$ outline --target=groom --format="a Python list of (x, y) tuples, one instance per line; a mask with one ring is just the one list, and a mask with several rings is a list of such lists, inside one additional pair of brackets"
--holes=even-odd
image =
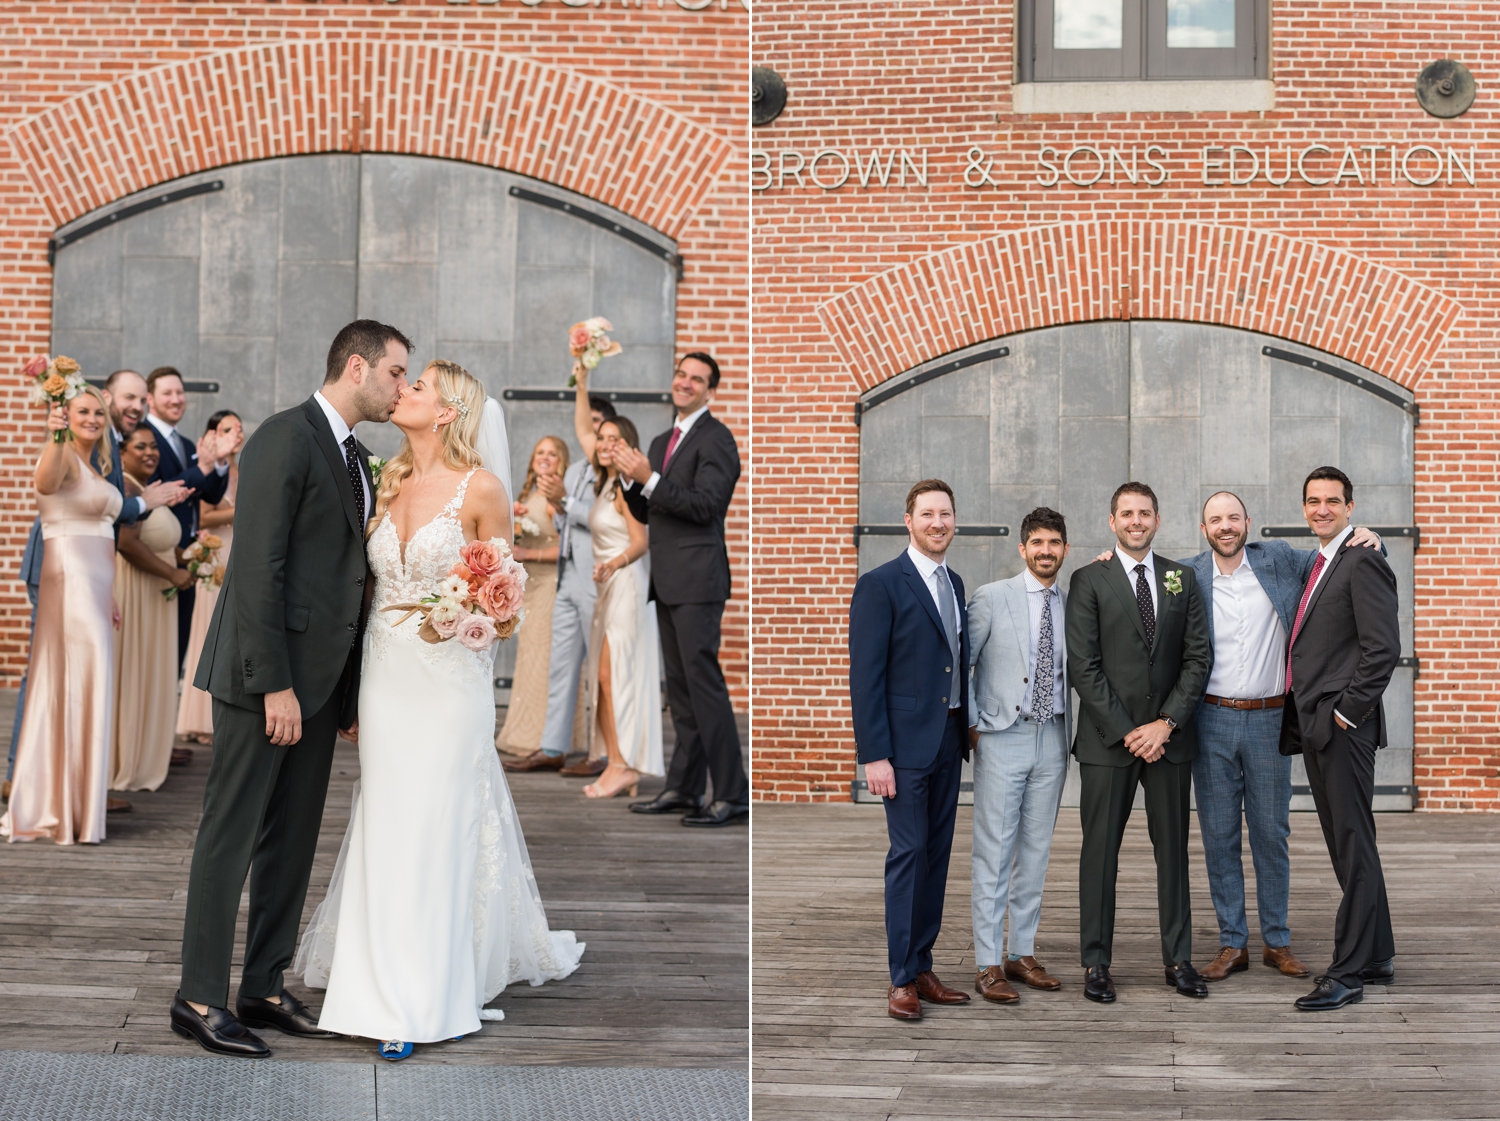
[[(249, 1028), (271, 1027), (290, 1034), (321, 1036), (316, 1016), (283, 988), (283, 973), (293, 959), (331, 768), (336, 732), (356, 725), (362, 628), (372, 586), (364, 548), (364, 529), (375, 498), (365, 449), (351, 433), (355, 423), (387, 421), (405, 387), (410, 342), (399, 330), (361, 319), (340, 330), (329, 352), (324, 387), (303, 404), (267, 419), (243, 448), (236, 511), (236, 546), (206, 637), (195, 684), (212, 694), (215, 744), (191, 870), (184, 931), (181, 984), (170, 1011), (172, 1030), (219, 1054), (261, 1058), (271, 1051)], [(227, 1007), (236, 918), (247, 871), (251, 878), (244, 964), (235, 1015)]]

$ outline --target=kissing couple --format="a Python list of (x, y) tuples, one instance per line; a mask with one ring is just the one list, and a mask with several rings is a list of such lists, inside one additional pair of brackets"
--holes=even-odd
[[(411, 342), (394, 327), (361, 319), (343, 328), (331, 344), (323, 388), (306, 401), (265, 421), (243, 447), (236, 515), (236, 545), (208, 631), (195, 684), (213, 695), (213, 755), (191, 870), (184, 929), (181, 984), (171, 1008), (171, 1029), (215, 1053), (256, 1058), (271, 1054), (252, 1027), (317, 1038), (342, 1034), (379, 1040), (382, 1058), (406, 1059), (415, 1044), (462, 1038), (503, 1013), (483, 1007), (513, 981), (538, 985), (574, 972), (584, 948), (569, 931), (550, 931), (493, 742), (493, 645), (423, 639), (421, 615), (388, 609), (433, 595), (462, 558), (508, 553), (512, 534), (508, 446), (502, 409), (458, 364), (434, 359), (412, 385), (406, 381)], [(361, 777), (332, 882), (298, 949), (297, 937), (323, 813), (336, 736), (358, 742)], [(394, 423), (405, 435), (401, 449), (374, 480), (368, 453), (351, 431), (361, 421)], [(234, 1014), (227, 1003), (236, 919), (247, 872), (251, 883), (244, 965)], [(328, 990), (318, 1017), (282, 985), (293, 954), (308, 986)]]

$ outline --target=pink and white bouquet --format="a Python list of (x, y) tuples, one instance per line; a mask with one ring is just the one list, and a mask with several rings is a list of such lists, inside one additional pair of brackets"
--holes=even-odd
[(384, 611), (405, 611), (395, 626), (419, 612), (424, 618), (418, 635), (431, 644), (456, 639), (466, 648), (478, 652), (488, 649), (494, 642), (511, 637), (524, 618), (522, 608), (527, 573), (523, 565), (514, 559), (509, 545), (495, 538), (486, 542), (470, 542), (461, 549), (459, 563), (454, 565), (432, 594), (423, 597), (418, 603), (387, 606)]
[[(221, 585), (225, 568), (220, 562), (217, 551), (223, 544), (222, 538), (205, 530), (200, 532), (194, 541), (183, 551), (184, 565), (202, 589)], [(177, 596), (178, 590), (174, 585), (162, 590), (163, 597), (170, 602)]]
[[(601, 317), (592, 317), (571, 326), (569, 333), (569, 343), (570, 353), (586, 370), (591, 371), (597, 367), (603, 358), (620, 354), (624, 348), (609, 337), (608, 332), (613, 329), (609, 321)], [(570, 376), (569, 387), (576, 385), (576, 376)]]
[[(53, 406), (63, 406), (86, 388), (87, 384), (81, 373), (79, 363), (63, 355), (51, 360), (46, 356), (37, 356), (24, 367), (24, 375), (34, 380), (37, 390), (38, 403)], [(73, 439), (70, 427), (52, 432), (52, 442), (59, 443)]]

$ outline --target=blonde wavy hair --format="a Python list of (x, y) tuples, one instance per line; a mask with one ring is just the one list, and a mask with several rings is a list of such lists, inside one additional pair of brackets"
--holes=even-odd
[[(435, 389), (441, 402), (458, 410), (458, 415), (442, 429), (444, 465), (451, 469), (462, 470), (481, 465), (481, 457), (475, 446), (487, 395), (483, 384), (459, 364), (447, 360), (435, 359), (425, 365), (422, 377), (432, 370), (436, 372)], [(413, 470), (413, 454), (408, 440), (403, 439), (401, 448), (384, 466), (380, 477), (374, 512), (367, 525), (367, 537), (376, 529)]]
[(91, 456), (92, 466), (99, 475), (107, 479), (113, 469), (113, 454), (114, 450), (113, 427), (108, 405), (99, 389), (92, 385), (86, 385), (79, 391), (78, 396), (86, 394), (95, 398), (104, 410), (106, 421), (104, 428), (94, 446)]
[(558, 474), (560, 475), (566, 471), (570, 465), (570, 453), (566, 444), (560, 437), (549, 435), (542, 437), (534, 447), (531, 457), (528, 461), (527, 471), (524, 483), (517, 497), (516, 501), (525, 502), (537, 485), (537, 477), (534, 467), (534, 461), (537, 450), (545, 444), (550, 444), (559, 458)]

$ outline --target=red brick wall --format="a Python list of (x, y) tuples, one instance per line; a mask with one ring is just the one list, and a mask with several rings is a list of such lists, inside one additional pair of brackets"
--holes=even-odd
[[(782, 151), (928, 149), (928, 186), (820, 189), (805, 178), (753, 194), (756, 550), (753, 676), (756, 793), (763, 801), (846, 799), (853, 768), (844, 642), (857, 558), (846, 527), (857, 520), (857, 433), (851, 407), (861, 390), (925, 359), (1011, 330), (1091, 319), (1152, 316), (1247, 326), (1340, 354), (1411, 387), (1422, 409), (1415, 437), (1416, 520), (1423, 533), (1416, 564), (1416, 778), (1423, 810), (1500, 810), (1500, 734), (1496, 734), (1500, 567), (1484, 529), (1499, 499), (1495, 312), (1500, 126), (1491, 92), (1500, 87), (1500, 2), (1428, 5), (1355, 0), (1272, 3), (1272, 69), (1278, 96), (1274, 111), (1024, 116), (1012, 112), (1013, 5), (955, 5), (934, 0), (826, 0), (810, 33), (805, 2), (762, 0), (756, 7), (755, 62), (778, 69), (792, 90), (785, 115), (751, 136), (777, 173)], [(1475, 186), (1394, 184), (1382, 152), (1375, 182), (1204, 187), (1199, 179), (1202, 146), (1250, 145), (1279, 151), (1321, 142), (1335, 150), (1330, 162), (1309, 165), (1313, 177), (1334, 174), (1345, 144), (1476, 148)], [(1038, 146), (1137, 149), (1154, 143), (1173, 151), (1167, 184), (1038, 185)], [(1466, 116), (1439, 122), (1416, 106), (1412, 85), (1423, 64), (1448, 56), (1474, 71), (1480, 96)], [(971, 145), (982, 148), (995, 184), (971, 189), (962, 180)], [(826, 183), (840, 170), (831, 159), (820, 170)]]
[[(678, 240), (686, 265), (678, 296), (678, 346), (715, 351), (726, 373), (715, 409), (737, 433), (749, 471), (748, 217), (742, 80), (748, 55), (749, 17), (739, 0), (692, 12), (676, 4), (612, 3), (577, 9), (558, 2), (461, 5), (435, 0), (258, 3), (48, 3), (0, 2), (0, 370), (0, 504), (0, 680), (13, 686), (25, 664), (28, 606), (15, 572), (35, 507), (29, 480), (43, 427), (18, 371), (27, 356), (48, 350), (51, 295), (45, 243), (56, 226), (122, 195), (191, 172), (245, 160), (322, 151), (381, 151), (455, 158), (529, 174), (611, 204)], [(748, 699), (747, 579), (748, 486), (741, 487), (728, 524), (736, 599), (726, 616), (723, 664), (738, 704)]]

